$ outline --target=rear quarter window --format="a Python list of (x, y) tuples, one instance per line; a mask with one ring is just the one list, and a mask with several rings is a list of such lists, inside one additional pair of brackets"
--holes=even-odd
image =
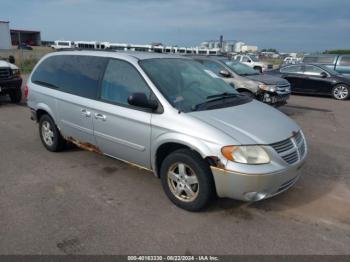
[(63, 55), (59, 56), (53, 56), (48, 58), (41, 63), (33, 74), (32, 78), (32, 82), (41, 85), (55, 88), (61, 91), (77, 95), (88, 98), (96, 99), (98, 95), (98, 87), (100, 79), (106, 63), (106, 59), (101, 57), (74, 55)]

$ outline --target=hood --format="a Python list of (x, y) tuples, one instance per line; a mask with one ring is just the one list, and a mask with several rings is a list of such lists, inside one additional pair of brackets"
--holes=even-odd
[(6, 67), (6, 68), (10, 67), (12, 69), (17, 69), (19, 68), (15, 65), (8, 62), (4, 60), (0, 60), (0, 67)]
[(269, 144), (281, 141), (292, 136), (292, 131), (296, 132), (300, 130), (300, 127), (291, 119), (276, 109), (255, 100), (253, 101), (242, 105), (226, 108), (205, 111), (191, 112), (190, 115), (210, 125), (215, 128), (220, 130), (234, 139), (243, 145), (256, 144)]
[(248, 78), (252, 80), (258, 81), (267, 85), (276, 85), (278, 84), (285, 85), (290, 83), (286, 80), (282, 78), (270, 75), (263, 74), (259, 74), (257, 75), (245, 76)]

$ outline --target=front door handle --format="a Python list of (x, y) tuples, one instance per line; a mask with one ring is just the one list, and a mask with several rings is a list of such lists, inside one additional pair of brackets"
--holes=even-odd
[(100, 119), (104, 121), (106, 120), (106, 116), (102, 114), (98, 113), (95, 114), (95, 119)]
[(82, 114), (86, 116), (86, 117), (90, 117), (91, 116), (91, 112), (86, 109), (81, 109)]

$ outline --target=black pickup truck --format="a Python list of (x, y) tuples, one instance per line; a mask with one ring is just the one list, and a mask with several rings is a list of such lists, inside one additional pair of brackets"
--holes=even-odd
[(15, 65), (4, 60), (0, 60), (0, 95), (9, 95), (12, 102), (14, 103), (18, 103), (21, 101), (22, 95), (21, 89), (22, 81), (19, 68)]

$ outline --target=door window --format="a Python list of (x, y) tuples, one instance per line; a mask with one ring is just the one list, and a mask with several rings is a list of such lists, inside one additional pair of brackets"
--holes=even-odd
[(248, 62), (250, 59), (249, 60), (247, 56), (245, 56), (242, 58), (242, 62)]
[(128, 105), (128, 97), (132, 94), (138, 92), (145, 93), (148, 98), (152, 94), (149, 88), (136, 69), (129, 63), (124, 61), (118, 60), (110, 60), (107, 66), (104, 77), (102, 82), (101, 99), (110, 102), (123, 105)]
[(282, 73), (286, 73), (301, 74), (303, 71), (301, 66), (286, 66), (288, 67), (281, 68), (280, 71)]
[(316, 76), (320, 76), (321, 73), (325, 71), (318, 67), (310, 65), (306, 65), (305, 68), (304, 74), (307, 75)]

